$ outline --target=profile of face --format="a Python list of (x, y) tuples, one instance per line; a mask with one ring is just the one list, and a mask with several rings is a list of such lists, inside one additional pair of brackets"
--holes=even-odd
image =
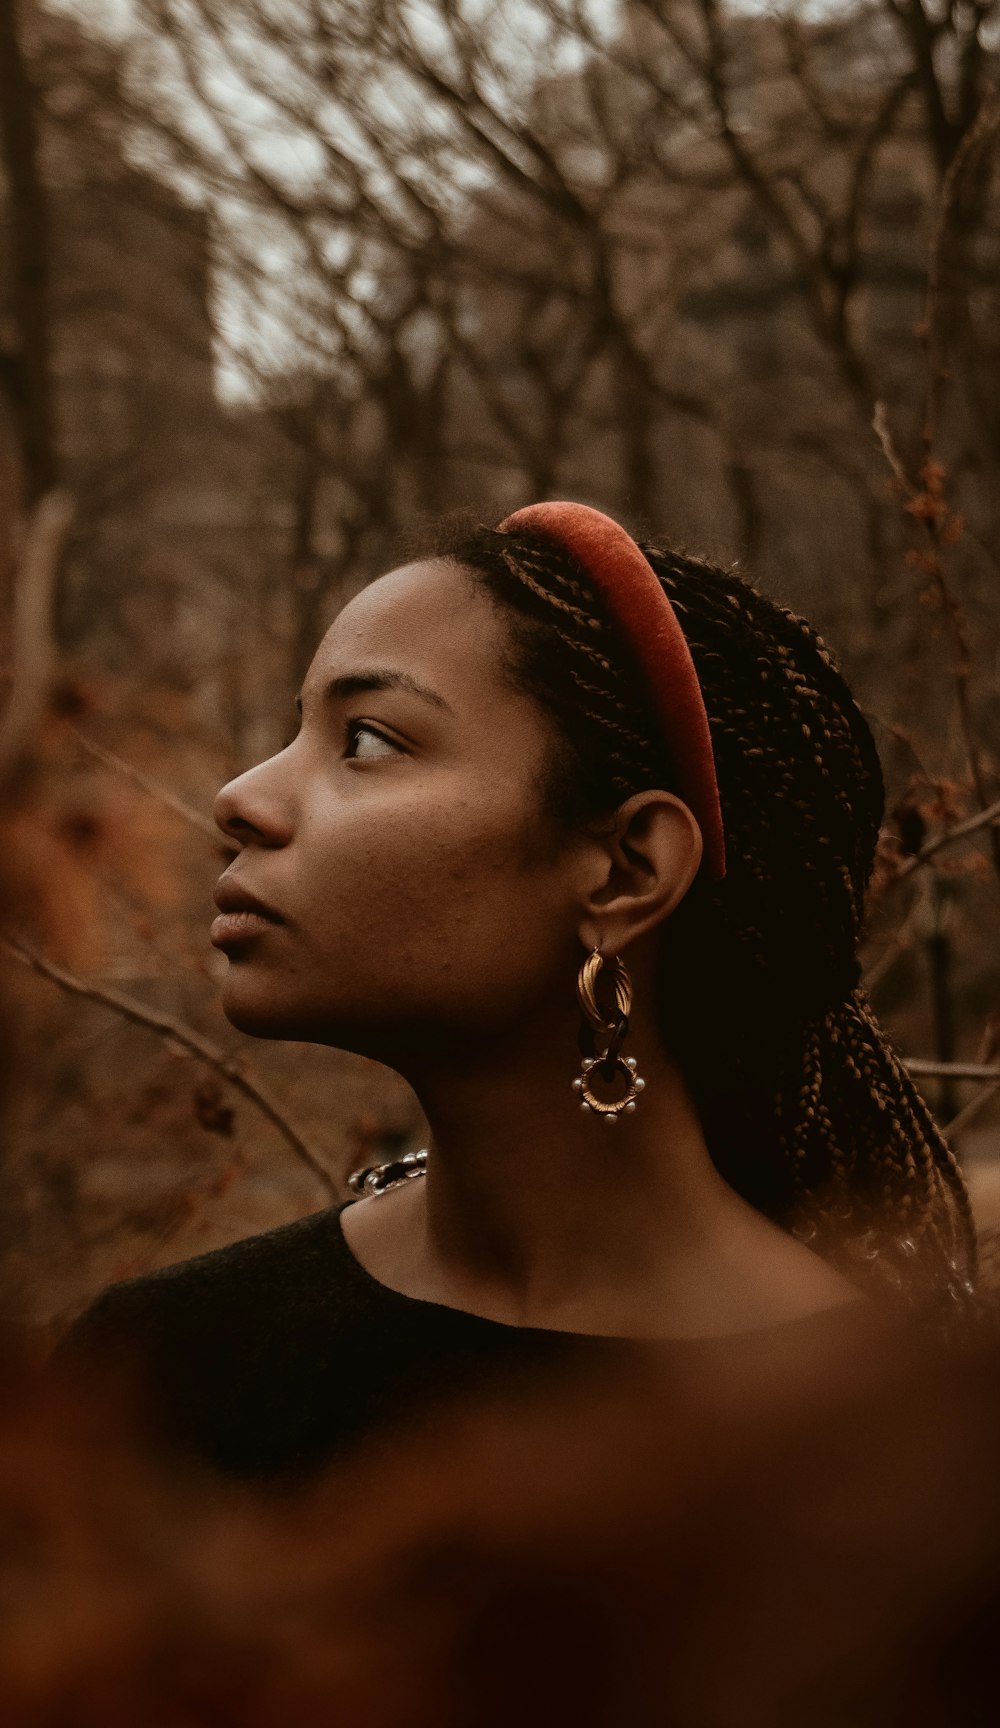
[(222, 1005), (232, 1024), (253, 1035), (328, 1043), (392, 1063), (426, 1045), (461, 1052), (549, 1012), (557, 989), (565, 1000), (580, 960), (578, 857), (554, 830), (544, 807), (545, 768), (555, 743), (552, 724), (538, 703), (513, 688), (504, 671), (506, 627), (502, 614), (455, 563), (436, 559), (406, 565), (370, 584), (340, 612), (323, 639), (303, 683), (300, 732), (283, 751), (224, 786), (216, 800), (216, 820), (241, 850), (219, 883), (212, 940), (229, 958)]

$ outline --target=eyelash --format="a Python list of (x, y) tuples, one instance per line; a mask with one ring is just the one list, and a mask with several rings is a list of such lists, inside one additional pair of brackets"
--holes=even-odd
[[(356, 741), (357, 733), (366, 732), (384, 742), (394, 749), (400, 750), (400, 746), (392, 739), (372, 724), (359, 719), (347, 721), (345, 729), (346, 742), (349, 746)], [(281, 749), (286, 751), (295, 741), (298, 733), (287, 736), (282, 742)], [(351, 760), (357, 759), (350, 755), (347, 759)]]

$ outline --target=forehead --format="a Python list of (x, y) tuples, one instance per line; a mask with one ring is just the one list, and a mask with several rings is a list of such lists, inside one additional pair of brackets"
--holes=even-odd
[(459, 566), (438, 558), (411, 563), (375, 580), (350, 601), (334, 619), (317, 652), (306, 682), (307, 687), (332, 676), (362, 671), (374, 665), (407, 672), (435, 685), (446, 698), (461, 690), (480, 685), (485, 677), (496, 692), (500, 688), (503, 627), (495, 607), (485, 595), (478, 595), (469, 576)]

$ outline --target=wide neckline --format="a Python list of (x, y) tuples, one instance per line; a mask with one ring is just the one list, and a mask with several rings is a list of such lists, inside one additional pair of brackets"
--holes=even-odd
[(458, 1323), (469, 1322), (494, 1328), (507, 1334), (582, 1343), (669, 1348), (687, 1348), (747, 1344), (805, 1327), (810, 1323), (824, 1322), (862, 1310), (870, 1313), (872, 1306), (861, 1293), (843, 1302), (762, 1327), (732, 1332), (670, 1336), (647, 1336), (571, 1331), (563, 1329), (519, 1325), (448, 1304), (410, 1295), (382, 1282), (355, 1255), (343, 1230), (343, 1214), (356, 1201), (348, 1199), (335, 1208), (335, 1228), (340, 1250), (357, 1282), (384, 1301), (455, 1318)]

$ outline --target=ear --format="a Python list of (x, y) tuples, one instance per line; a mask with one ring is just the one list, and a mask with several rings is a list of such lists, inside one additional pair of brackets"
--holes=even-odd
[(673, 794), (660, 791), (637, 792), (619, 807), (605, 832), (588, 836), (581, 854), (581, 900), (578, 932), (581, 943), (590, 950), (599, 945), (610, 953), (620, 953), (628, 944), (660, 923), (682, 899), (697, 874), (704, 848), (701, 830), (689, 807)]

